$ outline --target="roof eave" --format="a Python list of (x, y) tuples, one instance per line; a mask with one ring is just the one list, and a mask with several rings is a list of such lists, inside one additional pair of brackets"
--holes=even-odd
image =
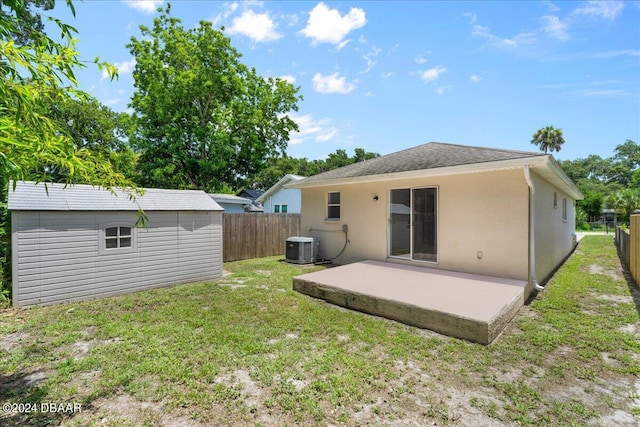
[(557, 176), (557, 181), (553, 183), (558, 185), (572, 197), (579, 200), (584, 197), (580, 191), (566, 175), (551, 155), (544, 155), (513, 159), (487, 162), (428, 169), (353, 177), (308, 182), (300, 181), (289, 184), (285, 188), (299, 188), (299, 189), (330, 186), (356, 184), (416, 178), (433, 177), (495, 171), (501, 170), (518, 169), (527, 166), (537, 169), (542, 168), (548, 170), (550, 174)]
[(364, 183), (425, 177), (432, 177), (483, 172), (495, 170), (502, 170), (519, 168), (526, 165), (533, 166), (546, 162), (546, 158), (542, 156), (533, 157), (469, 164), (436, 168), (372, 175), (307, 182), (304, 180), (287, 185), (287, 188), (309, 188), (326, 186), (331, 185), (340, 185)]
[(297, 182), (296, 175), (291, 174), (287, 174), (272, 186), (263, 193), (263, 194), (256, 198), (256, 202), (262, 203), (266, 200), (273, 194), (282, 188), (291, 188), (289, 182), (293, 182), (293, 183)]

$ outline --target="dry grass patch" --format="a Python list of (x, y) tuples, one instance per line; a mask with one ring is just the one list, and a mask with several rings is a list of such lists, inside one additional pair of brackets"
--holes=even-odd
[(626, 278), (609, 237), (589, 236), (549, 283), (546, 290), (521, 310), (499, 339), (486, 347), (330, 305), (290, 290), (292, 277), (321, 267), (289, 265), (275, 257), (224, 264), (228, 274), (218, 282), (177, 286), (109, 299), (58, 306), (0, 312), (0, 394), (2, 403), (75, 402), (82, 404), (82, 413), (4, 414), (0, 424), (12, 426), (66, 425), (70, 426), (119, 425), (199, 426), (212, 425), (486, 425), (605, 425), (636, 426), (640, 421), (640, 329), (638, 291)]

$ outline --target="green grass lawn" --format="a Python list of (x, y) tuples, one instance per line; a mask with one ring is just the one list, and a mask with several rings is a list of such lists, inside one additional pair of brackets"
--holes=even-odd
[(521, 309), (503, 335), (487, 347), (336, 307), (291, 291), (291, 277), (322, 268), (287, 264), (277, 257), (227, 263), (228, 276), (214, 283), (184, 285), (95, 301), (29, 309), (0, 310), (0, 403), (79, 404), (82, 412), (13, 413), (0, 415), (0, 425), (106, 425), (111, 426), (134, 425), (387, 425), (638, 425), (640, 421), (640, 295), (622, 269), (610, 236), (587, 236), (541, 294)]

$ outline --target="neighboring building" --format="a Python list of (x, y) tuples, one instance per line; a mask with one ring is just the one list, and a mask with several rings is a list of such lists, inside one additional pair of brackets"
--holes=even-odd
[(320, 257), (342, 264), (365, 260), (373, 260), (406, 263), (434, 268), (529, 281), (525, 297), (557, 267), (575, 246), (575, 201), (584, 197), (550, 154), (466, 146), (433, 142), (377, 158), (357, 163), (290, 183), (286, 188), (302, 190), (301, 228), (303, 234), (320, 239)]
[(252, 200), (234, 195), (230, 194), (222, 194), (214, 193), (208, 195), (224, 209), (226, 213), (241, 213), (245, 212), (248, 206), (252, 205)]
[[(64, 186), (60, 184), (36, 184), (32, 182), (18, 182), (15, 190), (9, 189), (8, 208), (11, 213), (12, 238), (12, 289), (14, 306), (43, 305), (115, 295), (181, 283), (208, 281), (222, 277), (222, 208), (203, 191), (147, 189), (133, 202), (125, 192), (117, 191), (115, 195), (106, 190), (84, 185)], [(148, 221), (146, 227), (135, 227), (139, 208), (143, 209)]]
[(246, 198), (251, 200), (252, 204), (245, 206), (245, 212), (264, 212), (263, 206), (255, 200), (265, 192), (261, 190), (249, 189), (244, 189), (238, 193), (237, 196)]
[(261, 203), (266, 213), (301, 213), (301, 193), (299, 189), (293, 188), (285, 188), (285, 185), (304, 179), (304, 177), (297, 175), (287, 174), (255, 200)]

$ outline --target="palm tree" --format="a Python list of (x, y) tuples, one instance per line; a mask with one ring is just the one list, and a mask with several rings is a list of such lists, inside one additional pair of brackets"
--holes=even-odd
[(540, 129), (535, 132), (531, 141), (532, 144), (539, 146), (540, 150), (546, 153), (549, 151), (560, 151), (562, 145), (565, 142), (563, 136), (561, 129), (557, 129), (552, 126), (547, 126)]

